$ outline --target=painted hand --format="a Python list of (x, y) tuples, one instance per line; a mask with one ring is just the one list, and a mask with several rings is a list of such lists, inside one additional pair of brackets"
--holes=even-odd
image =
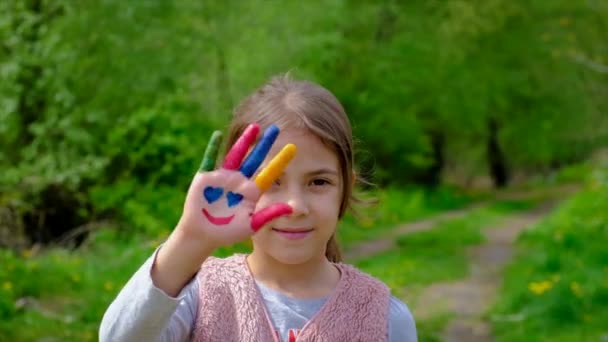
[(276, 203), (254, 213), (256, 204), (263, 192), (267, 190), (280, 175), (289, 162), (295, 156), (296, 146), (291, 144), (286, 145), (252, 181), (251, 177), (264, 160), (279, 133), (277, 126), (270, 126), (245, 160), (245, 155), (254, 142), (259, 132), (259, 124), (250, 124), (228, 153), (220, 169), (213, 171), (221, 139), (221, 133), (217, 131), (213, 133), (201, 165), (190, 186), (180, 221), (181, 226), (188, 231), (189, 236), (200, 237), (219, 246), (230, 245), (243, 240), (252, 235), (266, 223), (280, 216), (291, 214), (292, 208), (285, 203)]

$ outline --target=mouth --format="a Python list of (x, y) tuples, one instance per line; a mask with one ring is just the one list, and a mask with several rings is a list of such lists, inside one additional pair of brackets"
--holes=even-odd
[(212, 215), (204, 208), (203, 207), (202, 211), (206, 218), (212, 223), (216, 225), (225, 225), (231, 222), (231, 221), (234, 217), (234, 214), (230, 216), (226, 217), (216, 217)]
[(281, 236), (287, 239), (292, 240), (299, 240), (304, 238), (308, 236), (313, 230), (314, 229), (306, 228), (272, 228), (272, 231), (276, 232)]

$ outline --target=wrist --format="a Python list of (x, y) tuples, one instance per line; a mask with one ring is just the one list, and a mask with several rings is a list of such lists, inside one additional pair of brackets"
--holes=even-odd
[(152, 267), (151, 275), (154, 284), (170, 296), (176, 296), (187, 283), (198, 271), (203, 262), (214, 252), (215, 247), (207, 241), (199, 237), (195, 237), (177, 228), (175, 229), (160, 249)]
[(198, 246), (197, 249), (201, 248), (214, 250), (219, 247), (205, 232), (200, 225), (200, 223), (194, 224), (188, 220), (181, 218), (174, 229), (169, 238), (174, 240), (180, 244), (187, 246), (191, 245), (194, 246)]
[(218, 248), (215, 243), (206, 237), (204, 233), (197, 232), (193, 234), (192, 230), (184, 228), (178, 224), (165, 243), (172, 246), (170, 247), (186, 258), (201, 263)]

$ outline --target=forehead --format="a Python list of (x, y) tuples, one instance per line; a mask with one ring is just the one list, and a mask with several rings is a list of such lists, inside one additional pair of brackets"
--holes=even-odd
[(302, 172), (315, 171), (318, 169), (329, 169), (339, 173), (339, 161), (336, 153), (317, 136), (305, 129), (286, 129), (281, 131), (270, 151), (264, 163), (268, 163), (286, 144), (290, 143), (295, 145), (297, 149), (296, 155), (287, 167), (285, 173), (297, 171)]

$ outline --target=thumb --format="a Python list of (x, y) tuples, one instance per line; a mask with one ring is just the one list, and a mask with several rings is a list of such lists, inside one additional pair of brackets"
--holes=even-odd
[(253, 214), (251, 220), (251, 227), (255, 233), (263, 226), (270, 221), (276, 218), (284, 215), (288, 215), (292, 213), (292, 207), (285, 203), (275, 203)]

